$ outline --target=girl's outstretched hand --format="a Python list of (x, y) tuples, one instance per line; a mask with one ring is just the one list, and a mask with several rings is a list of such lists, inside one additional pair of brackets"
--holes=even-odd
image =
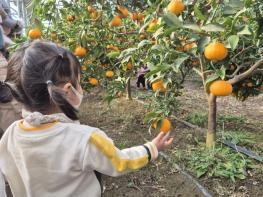
[(169, 137), (170, 132), (168, 133), (160, 132), (152, 141), (156, 146), (158, 150), (158, 151), (162, 151), (167, 148), (172, 144), (173, 140), (174, 139)]

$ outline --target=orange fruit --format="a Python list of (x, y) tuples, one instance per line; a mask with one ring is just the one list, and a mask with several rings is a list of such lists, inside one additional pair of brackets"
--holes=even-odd
[(92, 64), (93, 61), (91, 60), (86, 60), (84, 63), (84, 65), (87, 65)]
[(211, 93), (215, 95), (216, 96), (227, 96), (231, 94), (233, 89), (231, 84), (229, 82), (222, 80), (218, 80), (213, 82), (212, 83), (209, 88), (210, 92)]
[(110, 26), (115, 27), (120, 26), (122, 21), (120, 17), (118, 15), (114, 17), (110, 23)]
[(119, 51), (119, 48), (116, 46), (111, 45), (107, 45), (107, 47), (106, 48), (111, 50), (118, 51)]
[(253, 87), (253, 83), (251, 82), (250, 82), (246, 84), (248, 87)]
[(41, 38), (42, 34), (40, 30), (37, 28), (33, 28), (35, 29), (31, 29), (28, 34), (28, 37), (31, 39), (37, 39)]
[(112, 71), (106, 71), (106, 77), (111, 78), (114, 76), (114, 72)]
[(57, 33), (56, 32), (52, 32), (50, 35), (52, 40), (56, 40), (57, 38)]
[(127, 8), (123, 7), (118, 5), (117, 8), (120, 12), (121, 13), (120, 16), (122, 18), (126, 18), (129, 14), (129, 12)]
[(75, 20), (75, 16), (69, 15), (68, 14), (67, 19), (69, 22), (73, 22)]
[(185, 8), (185, 6), (183, 2), (181, 1), (183, 0), (170, 0), (172, 1), (168, 4), (167, 9), (168, 11), (176, 15), (180, 15), (183, 11)]
[(76, 47), (74, 52), (75, 56), (79, 57), (83, 57), (87, 54), (87, 50), (84, 48), (80, 46), (78, 46)]
[(96, 10), (90, 13), (90, 15), (91, 19), (95, 20), (96, 18), (97, 20), (98, 14)]
[(207, 46), (205, 48), (204, 54), (207, 59), (210, 60), (214, 61), (218, 60), (222, 60), (226, 58), (228, 54), (228, 50), (223, 43), (215, 42), (216, 43), (211, 43)]
[[(171, 130), (171, 121), (170, 123), (169, 119), (165, 118), (166, 119), (163, 119), (161, 124), (160, 131), (163, 132), (167, 133), (168, 132)], [(152, 126), (155, 130), (157, 127), (157, 122), (155, 121)]]
[(89, 77), (89, 83), (94, 86), (98, 85), (98, 80), (95, 78), (91, 77), (90, 79)]
[(193, 42), (191, 43), (185, 44), (183, 48), (184, 51), (187, 51), (193, 48), (194, 44)]
[(96, 11), (95, 8), (94, 8), (91, 6), (87, 6), (87, 11), (91, 13), (92, 12)]
[(199, 60), (195, 60), (193, 61), (192, 62), (193, 67), (194, 66), (198, 66), (200, 64)]
[(131, 15), (131, 19), (134, 21), (138, 19), (138, 14), (136, 12)]
[(134, 67), (133, 66), (131, 62), (130, 61), (127, 65), (127, 69), (130, 70)]
[(138, 13), (137, 16), (137, 20), (141, 21), (142, 19), (143, 21), (144, 17), (142, 13)]
[(160, 91), (161, 92), (165, 92), (165, 88), (164, 85), (163, 80), (158, 80), (160, 81), (157, 81), (153, 83), (152, 84), (152, 88), (154, 92)]
[(148, 31), (153, 31), (157, 25), (158, 20), (155, 18), (151, 21), (151, 22), (148, 27)]
[(139, 38), (141, 39), (139, 40), (142, 40), (146, 38), (147, 37), (143, 34), (140, 34)]

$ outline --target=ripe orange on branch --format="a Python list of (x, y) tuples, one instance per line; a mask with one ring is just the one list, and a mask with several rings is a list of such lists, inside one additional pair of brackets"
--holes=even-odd
[(179, 15), (184, 11), (185, 7), (184, 2), (183, 4), (182, 0), (173, 0), (168, 4), (167, 9), (168, 11), (176, 15)]
[(28, 37), (31, 39), (37, 39), (41, 38), (42, 34), (40, 30), (37, 28), (33, 28), (35, 29), (31, 29), (28, 34)]
[(136, 12), (131, 15), (131, 19), (134, 21), (138, 19), (138, 14)]
[(138, 13), (137, 16), (137, 20), (139, 20), (139, 21), (144, 19), (144, 17), (142, 13)]
[(160, 91), (161, 92), (165, 92), (165, 88), (164, 85), (163, 80), (159, 80), (159, 81), (152, 83), (152, 88), (154, 92)]
[(126, 18), (129, 14), (129, 12), (127, 8), (123, 7), (118, 5), (117, 8), (119, 10), (120, 14), (119, 16), (122, 18)]
[(119, 51), (119, 48), (117, 46), (111, 45), (107, 45), (107, 47), (106, 48), (111, 50), (118, 51)]
[(87, 50), (84, 48), (80, 46), (76, 47), (74, 52), (75, 56), (79, 57), (83, 57), (87, 54)]
[[(171, 121), (170, 123), (169, 119), (166, 118), (162, 120), (162, 123), (160, 129), (161, 132), (165, 132), (166, 133), (170, 131), (171, 129)], [(152, 126), (155, 130), (157, 127), (157, 122), (154, 122)]]
[(216, 96), (227, 96), (231, 94), (233, 90), (232, 86), (229, 82), (222, 80), (218, 80), (213, 82), (212, 83), (209, 88), (210, 92), (211, 93)]
[(96, 10), (90, 13), (91, 20), (92, 19), (94, 20), (97, 19), (98, 15), (98, 12)]
[(75, 16), (69, 15), (68, 14), (67, 19), (69, 22), (73, 22), (75, 20)]
[(114, 76), (114, 72), (112, 71), (106, 71), (106, 77), (111, 78)]
[(98, 85), (98, 80), (95, 78), (89, 78), (89, 83), (94, 86)]
[(115, 27), (120, 26), (122, 21), (119, 15), (118, 15), (114, 17), (110, 23), (110, 26)]
[(223, 43), (215, 42), (216, 43), (211, 43), (207, 46), (205, 48), (204, 54), (207, 59), (210, 60), (215, 61), (222, 60), (226, 58), (228, 54), (228, 50)]
[(91, 13), (92, 12), (96, 11), (96, 9), (91, 6), (87, 6), (87, 11)]
[(187, 51), (193, 48), (195, 44), (193, 43), (195, 42), (190, 42), (192, 43), (185, 44), (183, 47), (183, 51)]
[(127, 69), (130, 70), (134, 67), (133, 66), (131, 62), (130, 61), (127, 65)]
[(147, 31), (151, 32), (156, 30), (157, 25), (158, 21), (158, 19), (154, 18), (148, 26)]

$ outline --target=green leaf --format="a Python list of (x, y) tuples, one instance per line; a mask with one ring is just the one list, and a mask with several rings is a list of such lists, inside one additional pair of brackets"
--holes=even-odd
[(230, 0), (230, 3), (229, 1), (228, 6), (232, 7), (233, 8), (237, 8), (242, 9), (244, 6), (244, 1), (242, 0)]
[(199, 169), (201, 170), (197, 170), (196, 173), (197, 178), (199, 178), (204, 175), (207, 171), (207, 169)]
[(197, 46), (197, 50), (199, 53), (203, 53), (206, 45), (211, 41), (211, 38), (209, 37), (202, 37), (198, 42)]
[(200, 5), (199, 4), (195, 4), (194, 9), (195, 14), (198, 19), (201, 20), (205, 20), (205, 18), (203, 14), (201, 12), (199, 8)]
[(225, 6), (225, 7), (223, 11), (224, 14), (227, 15), (232, 15), (236, 13), (238, 11), (232, 7), (228, 6)]
[(202, 76), (202, 72), (198, 69), (197, 68), (193, 68), (194, 71), (200, 76)]
[(119, 56), (120, 54), (120, 52), (111, 52), (107, 54), (107, 57), (111, 58), (115, 58)]
[(211, 24), (206, 25), (200, 28), (203, 30), (207, 32), (224, 32), (225, 31), (224, 27), (218, 24), (214, 24), (210, 23)]
[(188, 55), (184, 55), (181, 57), (177, 58), (173, 64), (172, 65), (174, 71), (177, 72), (178, 72), (179, 69), (183, 62), (189, 58), (189, 56)]
[(210, 92), (209, 89), (210, 84), (214, 81), (218, 79), (219, 77), (217, 73), (216, 73), (213, 75), (209, 76), (205, 82), (206, 90), (208, 93)]
[(246, 178), (247, 177), (243, 174), (240, 174), (236, 175), (237, 178), (242, 179), (242, 180)]
[(146, 123), (150, 123), (152, 120), (153, 119), (157, 117), (158, 117), (159, 114), (155, 112), (150, 112), (146, 114), (144, 118), (144, 122)]
[(183, 25), (184, 28), (189, 29), (196, 31), (201, 31), (201, 29), (197, 24), (191, 23), (187, 23)]
[(141, 48), (145, 46), (146, 45), (152, 44), (151, 43), (151, 41), (147, 40), (143, 40), (138, 44), (138, 48)]
[(164, 34), (165, 36), (169, 36), (172, 32), (176, 31), (176, 27), (168, 27), (170, 28), (165, 28)]
[(232, 36), (228, 37), (228, 41), (232, 50), (235, 50), (238, 44), (239, 40), (239, 36), (235, 35), (230, 35)]
[(248, 25), (246, 25), (241, 31), (236, 34), (241, 35), (251, 35), (252, 34), (250, 30), (249, 29)]
[(161, 28), (157, 29), (157, 30), (153, 35), (154, 38), (156, 38), (164, 33), (164, 30), (162, 26)]
[(151, 50), (154, 50), (163, 51), (164, 49), (165, 48), (161, 45), (153, 45), (151, 48)]
[(177, 16), (171, 13), (167, 12), (166, 12), (163, 17), (164, 20), (167, 25), (170, 26), (182, 27), (183, 25), (183, 23), (179, 20)]

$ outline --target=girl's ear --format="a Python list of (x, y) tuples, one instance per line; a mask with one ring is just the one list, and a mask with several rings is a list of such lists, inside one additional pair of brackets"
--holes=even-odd
[(71, 83), (67, 83), (63, 86), (63, 90), (68, 94), (70, 92), (72, 85)]

